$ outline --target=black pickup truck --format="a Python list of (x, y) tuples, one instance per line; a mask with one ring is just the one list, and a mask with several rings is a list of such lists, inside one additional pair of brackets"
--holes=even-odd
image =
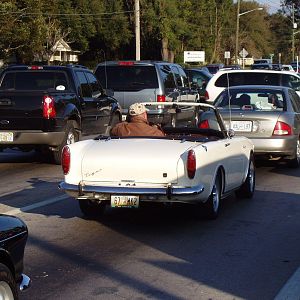
[(64, 145), (76, 142), (84, 135), (103, 134), (109, 126), (121, 120), (121, 109), (116, 99), (109, 95), (105, 94), (101, 86), (92, 72), (85, 67), (76, 65), (58, 66), (31, 66), (18, 65), (5, 68), (0, 75), (0, 151), (6, 148), (18, 148), (24, 151), (29, 151), (34, 149), (43, 153), (49, 153), (53, 162), (59, 164), (61, 159), (61, 151)]

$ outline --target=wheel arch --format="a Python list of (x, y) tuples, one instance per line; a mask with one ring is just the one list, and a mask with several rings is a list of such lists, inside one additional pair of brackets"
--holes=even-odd
[(14, 278), (15, 280), (16, 278), (16, 271), (12, 260), (10, 256), (5, 250), (1, 249), (0, 250), (0, 262), (8, 267), (12, 274)]

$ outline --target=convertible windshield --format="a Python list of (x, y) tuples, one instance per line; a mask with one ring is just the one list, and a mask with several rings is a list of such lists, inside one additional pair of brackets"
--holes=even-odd
[(222, 109), (227, 109), (248, 110), (271, 111), (275, 110), (277, 111), (281, 111), (285, 110), (286, 105), (286, 101), (284, 96), (281, 91), (267, 90), (261, 90), (257, 91), (249, 90), (226, 90), (215, 100), (215, 106)]

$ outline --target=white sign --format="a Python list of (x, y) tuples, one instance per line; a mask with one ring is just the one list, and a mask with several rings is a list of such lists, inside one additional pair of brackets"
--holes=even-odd
[(248, 54), (247, 50), (244, 48), (239, 52), (239, 55), (243, 58), (245, 58)]
[(187, 62), (205, 62), (205, 51), (184, 51), (184, 63)]
[(224, 56), (225, 59), (229, 59), (230, 57), (230, 51), (225, 51)]

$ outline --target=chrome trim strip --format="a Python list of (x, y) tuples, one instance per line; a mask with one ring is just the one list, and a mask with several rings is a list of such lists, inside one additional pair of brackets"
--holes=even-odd
[(22, 280), (19, 287), (20, 291), (23, 291), (29, 288), (31, 281), (31, 280), (27, 275), (23, 274), (22, 275)]
[[(166, 196), (170, 195), (170, 197), (175, 196), (196, 196), (204, 191), (204, 186), (202, 184), (195, 186), (191, 187), (177, 188), (173, 186), (164, 188), (144, 188), (122, 187), (98, 186), (91, 186), (85, 185), (81, 186), (80, 190), (83, 194), (86, 193), (112, 194), (137, 195), (161, 195)], [(65, 182), (61, 182), (59, 185), (59, 188), (65, 191), (76, 192), (78, 193), (79, 189), (78, 185), (69, 184)]]

